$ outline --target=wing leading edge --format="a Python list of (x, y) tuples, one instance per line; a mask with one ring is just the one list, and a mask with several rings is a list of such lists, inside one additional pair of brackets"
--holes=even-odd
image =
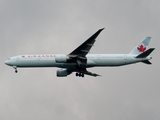
[(103, 28), (101, 29), (100, 29), (94, 34), (83, 43), (69, 54), (69, 55), (73, 56), (72, 55), (85, 57), (88, 53), (93, 45), (95, 41), (95, 40), (100, 33), (104, 28)]

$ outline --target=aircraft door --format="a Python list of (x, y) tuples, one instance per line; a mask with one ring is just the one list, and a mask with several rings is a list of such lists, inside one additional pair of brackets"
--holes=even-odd
[(97, 60), (100, 60), (100, 55), (97, 55)]
[(101, 65), (102, 64), (101, 57), (102, 56), (98, 55), (97, 56), (96, 64)]
[(19, 61), (19, 57), (14, 58), (17, 60), (15, 61)]
[(40, 62), (40, 58), (41, 60), (40, 55), (38, 55), (37, 58), (37, 63), (39, 66)]
[(127, 55), (124, 55), (124, 61), (126, 65), (127, 62)]

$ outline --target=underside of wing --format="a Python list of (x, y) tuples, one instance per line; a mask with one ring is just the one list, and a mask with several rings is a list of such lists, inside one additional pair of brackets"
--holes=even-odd
[(83, 77), (84, 77), (84, 74), (87, 75), (95, 77), (100, 76), (101, 76), (101, 75), (87, 71), (87, 69), (85, 68), (81, 68), (79, 69), (67, 69), (68, 73), (72, 74), (70, 73), (75, 72), (76, 72), (76, 76)]
[(81, 73), (91, 76), (97, 77), (98, 76), (102, 76), (95, 73), (92, 73), (86, 70), (87, 71), (81, 71)]

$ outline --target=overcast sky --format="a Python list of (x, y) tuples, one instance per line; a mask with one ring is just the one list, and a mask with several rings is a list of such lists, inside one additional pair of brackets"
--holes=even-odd
[[(159, 54), (160, 48), (160, 0), (100, 0), (96, 1), (90, 0), (9, 0), (0, 0), (0, 42), (1, 40), (0, 49), (0, 66), (0, 120), (75, 120), (160, 120), (160, 73), (159, 62), (160, 58)], [(18, 75), (14, 73), (14, 69), (5, 65), (4, 61), (10, 57), (23, 54), (30, 54), (63, 53), (68, 54), (99, 29), (105, 27), (105, 28), (98, 37), (90, 53), (129, 53), (141, 40), (147, 36), (152, 36), (150, 47), (156, 47), (152, 54), (152, 65), (148, 65), (141, 63), (115, 68), (92, 68), (88, 70), (103, 75), (100, 77), (95, 77), (85, 76), (85, 78), (81, 78), (77, 77), (73, 74), (65, 78), (56, 78), (56, 71), (59, 68), (25, 68), (19, 69)]]

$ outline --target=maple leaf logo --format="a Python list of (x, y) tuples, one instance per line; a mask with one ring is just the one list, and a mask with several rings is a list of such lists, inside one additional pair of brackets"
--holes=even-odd
[(142, 45), (141, 45), (138, 47), (137, 48), (139, 52), (144, 52), (146, 49), (147, 48)]

